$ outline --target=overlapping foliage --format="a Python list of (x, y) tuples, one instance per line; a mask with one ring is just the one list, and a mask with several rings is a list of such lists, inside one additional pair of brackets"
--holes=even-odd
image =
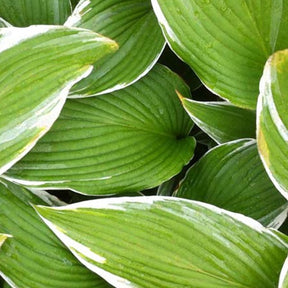
[(64, 0), (0, 0), (0, 238), (0, 287), (25, 288), (160, 287), (221, 288), (225, 287), (288, 288), (288, 241), (286, 224), (288, 189), (288, 0), (209, 0), (205, 1), (187, 0)]

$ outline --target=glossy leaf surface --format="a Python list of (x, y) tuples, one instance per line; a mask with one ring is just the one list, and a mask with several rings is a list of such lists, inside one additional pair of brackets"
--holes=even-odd
[(67, 26), (75, 26), (89, 29), (106, 36), (116, 41), (119, 45), (119, 49), (116, 53), (105, 58), (96, 64), (92, 73), (88, 78), (83, 80), (72, 89), (71, 97), (91, 96), (92, 95), (106, 93), (121, 89), (133, 83), (147, 73), (156, 62), (160, 55), (164, 45), (165, 41), (155, 15), (151, 6), (150, 0), (83, 0), (79, 2), (72, 15), (65, 24)]
[(6, 240), (0, 251), (0, 275), (14, 288), (29, 288), (33, 287), (42, 288), (106, 288), (111, 287), (79, 263), (39, 218), (35, 211), (29, 203), (44, 205), (55, 205), (56, 201), (49, 194), (42, 192), (42, 199), (25, 189), (1, 179), (0, 182), (0, 230), (13, 236), (13, 237)]
[(70, 0), (10, 0), (0, 0), (0, 16), (10, 23), (14, 26), (23, 27), (38, 24), (63, 24), (68, 17), (71, 13), (71, 7)]
[(279, 275), (288, 250), (287, 244), (275, 234), (252, 219), (239, 214), (234, 214), (207, 204), (174, 198), (153, 196), (149, 197), (112, 198), (88, 201), (60, 208), (36, 207), (45, 222), (82, 263), (116, 287), (150, 287), (169, 288), (182, 287), (193, 288), (254, 287), (272, 288), (277, 284)]
[(23, 157), (50, 128), (59, 115), (71, 86), (90, 73), (92, 68), (90, 64), (117, 48), (115, 42), (88, 30), (66, 28), (59, 26), (31, 26), (27, 28), (6, 28), (0, 29), (0, 67), (6, 67), (0, 71), (0, 101), (1, 105), (0, 116), (0, 174), (4, 173), (16, 162)]
[(278, 288), (287, 288), (288, 286), (288, 257), (287, 257), (285, 262), (281, 271), (279, 282)]
[(284, 214), (278, 223), (274, 223), (273, 226), (279, 227), (285, 219), (288, 207), (285, 200), (271, 182), (266, 173), (258, 154), (255, 140), (238, 140), (218, 146), (211, 150), (188, 171), (185, 178), (180, 185), (176, 195), (180, 197), (209, 203), (227, 210), (243, 214), (259, 221), (264, 225), (270, 225), (278, 215)]
[(288, 2), (281, 0), (243, 0), (239, 1), (229, 0), (222, 1), (216, 0), (201, 1), (195, 0), (152, 0), (153, 7), (170, 46), (181, 58), (191, 66), (205, 85), (215, 93), (237, 105), (243, 107), (255, 109), (259, 90), (259, 81), (261, 77), (264, 65), (269, 56), (275, 51), (286, 48), (288, 44), (288, 36), (286, 32), (288, 28)]
[(287, 176), (288, 172), (288, 50), (284, 50), (274, 54), (267, 62), (261, 82), (259, 100), (257, 110), (257, 134), (258, 148), (263, 162), (267, 172), (274, 184), (283, 195), (288, 199), (288, 180)]
[(126, 192), (133, 192), (156, 186), (177, 174), (188, 161), (192, 158), (195, 144), (194, 138), (188, 136), (192, 123), (182, 106), (175, 92), (178, 88), (189, 98), (189, 90), (182, 80), (175, 74), (159, 64), (147, 76), (128, 88), (106, 95), (89, 98), (68, 100), (60, 117), (49, 132), (25, 158), (8, 171), (7, 176), (15, 181), (31, 186), (64, 189), (68, 188), (86, 194), (106, 194)]
[(240, 108), (232, 105), (226, 102), (200, 102), (184, 98), (181, 98), (182, 104), (192, 119), (198, 126), (200, 128), (219, 144), (243, 138), (256, 138), (256, 113), (253, 111)]

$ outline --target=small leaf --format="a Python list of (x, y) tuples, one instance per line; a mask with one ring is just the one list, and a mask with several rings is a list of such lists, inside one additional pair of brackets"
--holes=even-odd
[(70, 0), (47, 0), (43, 2), (43, 0), (0, 0), (0, 16), (9, 22), (14, 26), (23, 27), (38, 24), (63, 24), (67, 18), (71, 13), (71, 7)]
[(181, 97), (182, 104), (192, 119), (197, 125), (200, 128), (219, 144), (243, 138), (256, 138), (256, 113), (253, 111), (240, 108), (232, 105), (226, 102), (199, 102)]
[(44, 207), (35, 208), (46, 223), (61, 240), (82, 263), (116, 287), (124, 287), (195, 288), (251, 287), (273, 288), (277, 285), (282, 265), (286, 257), (288, 250), (287, 242), (252, 219), (239, 214), (231, 213), (208, 204), (175, 198), (151, 196), (151, 197), (112, 198), (88, 201), (58, 208)]
[(274, 54), (267, 62), (260, 85), (260, 93), (257, 111), (257, 140), (259, 152), (267, 172), (272, 181), (279, 191), (288, 199), (288, 180), (287, 176), (288, 170), (288, 50), (284, 50)]
[(174, 191), (176, 186), (177, 186), (179, 181), (177, 175), (167, 181), (162, 183), (158, 188), (157, 191), (157, 195), (160, 196), (170, 196), (172, 195)]
[(158, 63), (164, 64), (166, 66), (176, 73), (186, 82), (192, 92), (198, 89), (202, 86), (202, 84), (200, 80), (193, 71), (188, 64), (184, 63), (169, 47), (170, 46), (166, 45), (158, 61)]
[(73, 88), (70, 97), (90, 96), (107, 93), (121, 89), (135, 82), (148, 73), (148, 72), (157, 61), (164, 47), (165, 41), (155, 15), (154, 15), (150, 0), (81, 0), (75, 9), (72, 15), (65, 24), (67, 26), (80, 27), (92, 30), (108, 37), (116, 41), (119, 45), (119, 49), (115, 54), (107, 56), (101, 61), (96, 63), (93, 71), (89, 77), (83, 80)]
[(180, 172), (184, 165), (192, 158), (195, 144), (194, 138), (188, 136), (192, 126), (192, 122), (181, 105), (175, 91), (179, 89), (189, 98), (189, 89), (179, 77), (165, 67), (158, 65), (148, 75), (130, 87), (107, 95), (89, 98), (68, 100), (60, 117), (50, 131), (26, 157), (7, 172), (6, 177), (20, 183), (30, 186), (63, 189), (70, 189), (85, 194), (106, 194), (138, 191), (156, 186)]
[[(36, 213), (29, 203), (45, 205), (48, 204), (29, 191), (16, 185), (0, 179), (0, 230), (13, 236), (13, 237), (6, 240), (0, 251), (0, 275), (14, 288), (29, 288), (33, 287), (42, 288), (107, 288), (111, 286), (92, 273), (78, 262), (38, 217)], [(42, 192), (47, 198), (51, 198), (48, 193)]]
[(6, 28), (0, 29), (0, 67), (6, 67), (0, 71), (0, 101), (1, 105), (0, 114), (0, 175), (4, 172), (31, 150), (36, 143), (50, 128), (59, 115), (71, 86), (90, 73), (92, 68), (91, 64), (117, 48), (115, 42), (88, 30), (80, 29), (71, 29), (59, 26), (31, 26), (27, 28)]
[[(198, 131), (194, 136), (198, 145), (199, 144), (206, 146), (208, 149), (209, 150), (218, 145), (214, 140), (205, 133), (202, 131)], [(200, 155), (202, 155), (201, 153)]]
[[(271, 182), (266, 173), (258, 154), (255, 140), (242, 139), (224, 144), (216, 147), (212, 149), (189, 170), (185, 178), (180, 185), (176, 195), (179, 197), (206, 202), (230, 211), (240, 213), (253, 218), (259, 221), (264, 225), (268, 225), (276, 219), (280, 214), (287, 212), (288, 207), (287, 202), (277, 190)], [(287, 216), (281, 217), (273, 226), (276, 224), (278, 229)]]
[(259, 90), (259, 81), (267, 58), (275, 51), (286, 48), (288, 44), (287, 30), (288, 26), (288, 6), (285, 0), (244, 0), (240, 1), (230, 0), (223, 1), (215, 0), (200, 1), (196, 0), (152, 0), (152, 5), (169, 44), (178, 56), (191, 66), (203, 83), (211, 90), (218, 95), (241, 107), (255, 109)]

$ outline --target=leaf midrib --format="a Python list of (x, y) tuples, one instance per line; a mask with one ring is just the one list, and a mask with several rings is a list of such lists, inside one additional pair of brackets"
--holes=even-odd
[[(166, 131), (168, 132), (157, 130), (150, 130), (148, 127), (146, 128), (142, 126), (143, 127), (139, 127), (128, 125), (123, 123), (111, 122), (107, 122), (102, 120), (102, 122), (97, 123), (94, 121), (87, 119), (85, 119), (85, 122), (87, 122), (95, 124), (96, 125), (92, 128), (97, 128), (97, 126), (113, 126), (125, 128), (131, 130), (140, 131), (138, 132), (143, 132), (154, 135), (162, 136), (167, 138), (174, 139), (176, 138), (177, 140), (183, 138), (189, 137), (189, 134), (183, 135), (183, 133), (179, 133), (179, 135), (175, 134), (171, 131), (171, 132)], [(65, 116), (65, 120), (63, 118), (61, 119), (65, 121), (70, 120), (69, 119), (76, 121), (76, 119), (71, 117), (66, 117)], [(151, 123), (151, 127), (153, 124), (155, 123)], [(53, 132), (53, 129), (50, 131)], [(64, 130), (67, 131), (67, 129)], [(59, 131), (58, 129), (57, 133)], [(91, 128), (93, 127), (88, 127)]]

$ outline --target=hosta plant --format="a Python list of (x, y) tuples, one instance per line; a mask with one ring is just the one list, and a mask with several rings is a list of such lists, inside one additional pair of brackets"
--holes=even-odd
[(288, 208), (288, 0), (209, 0), (205, 1), (187, 0), (0, 0), (0, 261), (0, 286), (4, 288), (104, 288), (108, 287), (131, 288), (185, 288), (288, 288), (288, 243), (286, 219)]

